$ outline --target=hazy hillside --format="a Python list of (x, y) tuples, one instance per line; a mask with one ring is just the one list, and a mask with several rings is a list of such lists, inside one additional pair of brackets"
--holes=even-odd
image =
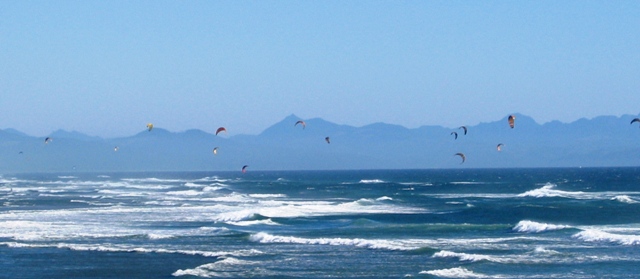
[[(292, 115), (266, 129), (258, 135), (218, 136), (198, 130), (190, 130), (177, 133), (158, 128), (128, 137), (106, 139), (88, 136), (81, 133), (58, 130), (49, 136), (54, 140), (46, 144), (43, 138), (32, 137), (13, 129), (0, 130), (0, 172), (99, 171), (128, 171), (239, 170), (242, 165), (249, 165), (252, 170), (366, 169), (387, 168), (489, 168), (522, 167), (621, 166), (639, 166), (640, 142), (640, 128), (629, 124), (631, 119), (638, 116), (626, 115), (621, 117), (603, 116), (592, 119), (581, 119), (572, 123), (551, 122), (541, 125), (529, 117), (517, 114), (515, 129), (509, 128), (506, 117), (492, 122), (469, 126), (466, 136), (462, 129), (428, 126), (410, 129), (397, 125), (378, 123), (357, 127), (332, 123), (319, 118), (305, 119), (306, 127), (293, 125), (301, 118)], [(468, 160), (462, 165), (460, 158), (452, 154), (463, 152)], [(502, 151), (497, 152), (496, 145), (503, 143)], [(216, 156), (212, 151), (216, 146), (219, 150)], [(451, 132), (459, 133), (456, 140)], [(330, 143), (325, 142), (325, 137), (330, 137)]]

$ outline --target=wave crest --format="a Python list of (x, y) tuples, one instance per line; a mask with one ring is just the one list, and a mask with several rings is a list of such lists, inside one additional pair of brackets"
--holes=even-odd
[(571, 228), (571, 226), (563, 225), (557, 225), (544, 223), (540, 223), (532, 221), (527, 220), (523, 220), (518, 223), (513, 229), (513, 231), (528, 233), (538, 233), (547, 231), (562, 230), (562, 229)]
[(420, 247), (402, 245), (401, 243), (385, 240), (372, 240), (356, 238), (357, 239), (339, 238), (305, 238), (289, 236), (283, 236), (271, 235), (263, 232), (259, 232), (250, 236), (251, 241), (262, 243), (274, 243), (297, 244), (320, 245), (347, 246), (353, 246), (362, 248), (375, 249), (398, 250), (414, 250), (420, 248)]
[(489, 276), (471, 271), (465, 268), (461, 267), (456, 267), (458, 268), (443, 269), (426, 271), (422, 271), (418, 274), (427, 274), (447, 278), (490, 278)]
[(584, 241), (591, 242), (607, 242), (614, 243), (622, 245), (640, 245), (640, 236), (638, 235), (615, 234), (593, 229), (587, 229), (572, 236), (575, 238), (580, 239)]
[(444, 250), (443, 250), (434, 254), (432, 257), (437, 258), (457, 258), (461, 261), (465, 261), (474, 262), (481, 261), (485, 260), (488, 261), (499, 262), (490, 256), (477, 254), (458, 253)]

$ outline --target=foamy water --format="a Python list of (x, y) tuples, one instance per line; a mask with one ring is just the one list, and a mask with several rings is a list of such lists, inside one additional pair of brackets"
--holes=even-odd
[[(640, 259), (635, 252), (640, 244), (640, 191), (636, 190), (639, 176), (635, 169), (613, 172), (610, 177), (575, 171), (570, 178), (562, 170), (517, 170), (419, 171), (277, 172), (220, 173), (58, 174), (4, 175), (0, 177), (0, 255), (6, 255), (0, 266), (8, 277), (41, 278), (104, 277), (146, 278), (150, 277), (239, 278), (253, 277), (334, 278), (389, 278), (412, 277), (447, 278), (590, 278), (635, 276)], [(39, 264), (56, 256), (57, 264), (44, 268)], [(568, 274), (566, 270), (580, 270), (580, 274)]]

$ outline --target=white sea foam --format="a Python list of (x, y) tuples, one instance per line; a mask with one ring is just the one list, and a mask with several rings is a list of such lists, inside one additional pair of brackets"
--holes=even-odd
[(269, 225), (274, 226), (281, 225), (277, 223), (270, 219), (266, 219), (264, 220), (260, 220), (240, 221), (236, 222), (230, 221), (232, 222), (227, 222), (228, 224), (238, 226), (245, 226), (264, 225)]
[(211, 186), (207, 186), (203, 188), (202, 187), (202, 191), (207, 192), (213, 192), (218, 191), (225, 188), (221, 187)]
[(232, 257), (227, 257), (217, 262), (201, 265), (192, 269), (181, 269), (171, 274), (174, 276), (193, 276), (209, 278), (212, 277), (245, 277), (268, 276), (273, 276), (274, 274), (263, 269), (255, 269), (251, 266), (257, 266), (260, 262), (239, 259)]
[(212, 176), (214, 177), (206, 177), (194, 180), (194, 181), (199, 182), (217, 182), (222, 183), (227, 182), (230, 180), (228, 179), (223, 179), (217, 176)]
[(363, 179), (359, 181), (359, 183), (364, 184), (373, 184), (386, 183), (385, 181), (378, 179)]
[(191, 182), (187, 182), (183, 185), (186, 187), (195, 187), (200, 188), (206, 186), (204, 185), (198, 184)]
[(400, 182), (399, 184), (403, 185), (412, 186), (433, 186), (433, 184), (432, 183), (424, 182)]
[(513, 231), (528, 233), (538, 233), (547, 231), (560, 230), (568, 228), (571, 228), (571, 226), (565, 225), (558, 225), (543, 223), (536, 222), (527, 220), (523, 220), (518, 223), (513, 229)]
[(554, 250), (548, 249), (544, 247), (536, 247), (534, 251), (535, 254), (540, 254), (551, 255), (560, 254), (560, 252)]
[(616, 234), (594, 229), (587, 229), (576, 234), (572, 237), (585, 241), (590, 242), (606, 242), (618, 244), (623, 245), (640, 245), (640, 235)]
[(497, 258), (496, 258), (486, 255), (475, 254), (459, 253), (443, 250), (433, 254), (435, 255), (431, 257), (438, 258), (457, 258), (461, 261), (468, 261), (472, 262), (483, 261), (502, 262)]
[(112, 252), (125, 252), (129, 253), (133, 252), (142, 253), (180, 254), (189, 255), (194, 255), (208, 257), (227, 257), (231, 256), (238, 257), (247, 257), (260, 255), (264, 253), (256, 249), (245, 249), (234, 251), (211, 251), (170, 249), (162, 248), (152, 248), (138, 247), (130, 245), (122, 245), (108, 244), (104, 245), (86, 244), (71, 244), (67, 243), (45, 244), (39, 244), (15, 242), (0, 242), (1, 245), (13, 248), (53, 248), (68, 249), (78, 251), (89, 251)]
[(251, 241), (262, 243), (276, 243), (295, 244), (318, 245), (347, 246), (353, 246), (362, 248), (373, 249), (398, 250), (412, 250), (420, 248), (419, 246), (412, 246), (412, 244), (400, 241), (381, 240), (363, 239), (357, 238), (353, 239), (345, 238), (306, 238), (287, 236), (281, 236), (273, 235), (262, 232), (250, 236)]
[(528, 191), (524, 193), (517, 195), (520, 197), (534, 197), (538, 198), (543, 197), (557, 197), (566, 196), (567, 192), (556, 190), (553, 189), (557, 186), (556, 185), (551, 183), (546, 183), (543, 187), (536, 189)]
[(284, 198), (288, 197), (284, 194), (249, 194), (249, 197), (262, 199), (275, 198)]
[(166, 195), (185, 196), (198, 196), (203, 194), (203, 192), (194, 190), (185, 190), (183, 191), (170, 191), (165, 193)]
[(150, 177), (152, 178), (126, 178), (120, 179), (128, 182), (143, 183), (149, 182), (154, 183), (176, 183), (183, 182), (183, 180), (175, 179), (164, 179), (156, 178)]
[(421, 271), (420, 274), (427, 274), (445, 278), (497, 278), (493, 276), (490, 277), (486, 275), (474, 272), (462, 267), (458, 267), (456, 268), (444, 269), (425, 271)]
[(631, 198), (630, 196), (626, 195), (618, 195), (611, 199), (617, 201), (624, 203), (630, 203), (628, 204), (639, 203), (636, 200)]

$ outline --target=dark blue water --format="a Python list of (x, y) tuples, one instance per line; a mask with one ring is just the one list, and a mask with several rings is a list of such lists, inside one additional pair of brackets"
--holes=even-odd
[(640, 168), (570, 169), (390, 170), (338, 171), (250, 172), (75, 173), (71, 174), (5, 174), (0, 179), (0, 273), (4, 278), (247, 278), (548, 278), (637, 278), (640, 259)]

